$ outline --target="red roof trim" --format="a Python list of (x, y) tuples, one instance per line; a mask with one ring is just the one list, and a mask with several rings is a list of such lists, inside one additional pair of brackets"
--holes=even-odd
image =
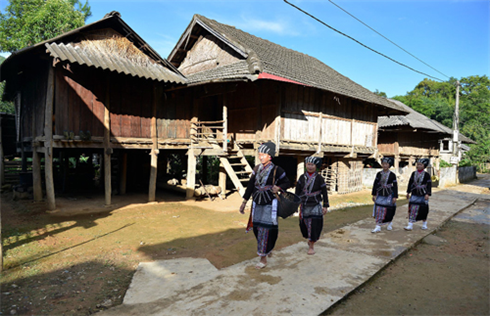
[(259, 74), (258, 79), (269, 79), (279, 81), (287, 82), (300, 85), (307, 86), (309, 86), (308, 85), (295, 81), (278, 76), (263, 72)]

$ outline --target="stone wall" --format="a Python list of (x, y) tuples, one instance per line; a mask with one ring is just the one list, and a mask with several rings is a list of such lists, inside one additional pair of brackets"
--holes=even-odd
[(456, 175), (457, 169), (456, 165), (451, 167), (441, 168), (440, 170), (439, 183), (438, 187), (442, 188), (453, 185), (456, 185)]
[(476, 179), (476, 167), (474, 166), (469, 166), (467, 167), (460, 167), (458, 168), (458, 172), (459, 182), (461, 183), (470, 181), (474, 179)]

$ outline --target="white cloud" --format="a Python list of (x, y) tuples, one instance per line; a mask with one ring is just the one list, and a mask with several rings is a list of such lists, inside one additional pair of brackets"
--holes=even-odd
[(238, 28), (251, 33), (259, 31), (269, 32), (274, 33), (281, 35), (285, 35), (296, 36), (300, 34), (291, 28), (287, 20), (262, 20), (250, 18), (243, 15), (241, 17), (241, 21), (237, 21), (235, 25)]

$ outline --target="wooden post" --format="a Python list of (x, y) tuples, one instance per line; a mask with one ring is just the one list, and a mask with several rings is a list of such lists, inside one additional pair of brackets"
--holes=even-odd
[(223, 150), (226, 154), (227, 150), (227, 131), (228, 133), (227, 126), (227, 99), (228, 99), (225, 94), (223, 97), (223, 139)]
[(395, 174), (398, 175), (399, 175), (399, 163), (400, 159), (399, 152), (399, 145), (398, 141), (395, 141), (394, 146), (394, 162)]
[(305, 170), (304, 157), (300, 156), (297, 156), (297, 175), (296, 180), (300, 180), (299, 179), (302, 174), (304, 174)]
[(46, 193), (48, 208), (49, 210), (53, 210), (56, 208), (53, 172), (53, 115), (54, 89), (54, 67), (50, 67), (49, 69), (47, 89), (45, 109), (45, 119), (44, 132), (45, 140), (44, 144), (45, 148), (45, 171)]
[(104, 173), (105, 195), (105, 205), (110, 207), (111, 203), (111, 196), (112, 192), (111, 183), (111, 158), (112, 150), (110, 142), (110, 136), (111, 132), (110, 125), (110, 78), (108, 74), (106, 84), (106, 91), (104, 113), (104, 136), (103, 140), (104, 150)]
[(156, 84), (154, 84), (153, 89), (153, 96), (152, 109), (153, 111), (151, 121), (151, 136), (152, 140), (151, 161), (150, 179), (149, 188), (149, 199), (148, 197), (149, 202), (155, 201), (156, 185), (157, 175), (158, 155), (159, 151), (158, 146), (157, 123), (156, 118), (157, 111), (158, 93)]
[[(4, 271), (3, 270), (3, 242), (0, 242), (0, 272)], [(1, 211), (0, 213), (0, 240), (2, 240), (2, 232), (1, 215)]]
[(227, 174), (225, 169), (222, 163), (220, 163), (219, 172), (219, 187), (220, 187), (222, 191), (221, 191), (225, 196), (226, 192), (226, 188)]
[(38, 148), (37, 146), (33, 146), (32, 149), (33, 150), (32, 155), (32, 161), (33, 183), (33, 193), (34, 201), (38, 202), (43, 200), (43, 196), (42, 190), (41, 171), (41, 162), (40, 155), (37, 150)]
[(0, 115), (0, 188), (3, 186), (4, 182), (4, 157), (2, 139), (2, 118)]
[[(196, 178), (196, 156), (192, 145), (189, 147), (188, 154), (187, 178), (186, 184), (187, 186), (186, 195), (186, 199), (191, 199), (194, 195), (195, 186)], [(197, 132), (196, 127), (196, 123), (198, 120), (196, 116), (191, 119), (191, 130), (190, 134), (191, 140), (194, 139), (194, 134)]]
[(127, 173), (127, 152), (123, 152), (122, 155), (121, 162), (121, 166), (120, 185), (120, 193), (121, 195), (126, 194)]
[(322, 130), (323, 116), (321, 111), (319, 114), (319, 135), (318, 146), (317, 153), (323, 152), (322, 151)]

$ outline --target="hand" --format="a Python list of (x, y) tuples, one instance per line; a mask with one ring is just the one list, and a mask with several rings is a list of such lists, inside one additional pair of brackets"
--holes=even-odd
[(372, 201), (375, 202), (376, 200), (376, 196), (372, 196)]
[(244, 214), (245, 207), (246, 205), (246, 201), (244, 201), (241, 205), (239, 209), (239, 212), (242, 214)]
[(393, 198), (392, 200), (392, 204), (395, 204), (397, 200), (397, 198)]
[(327, 211), (328, 213), (328, 208), (327, 207), (323, 207), (322, 209), (323, 215), (326, 215)]
[(424, 200), (428, 200), (429, 199), (429, 195), (427, 193), (424, 198), (426, 199)]
[(409, 199), (410, 197), (410, 193), (407, 193), (406, 198)]
[(274, 194), (278, 193), (281, 188), (278, 186), (274, 185), (271, 190)]

